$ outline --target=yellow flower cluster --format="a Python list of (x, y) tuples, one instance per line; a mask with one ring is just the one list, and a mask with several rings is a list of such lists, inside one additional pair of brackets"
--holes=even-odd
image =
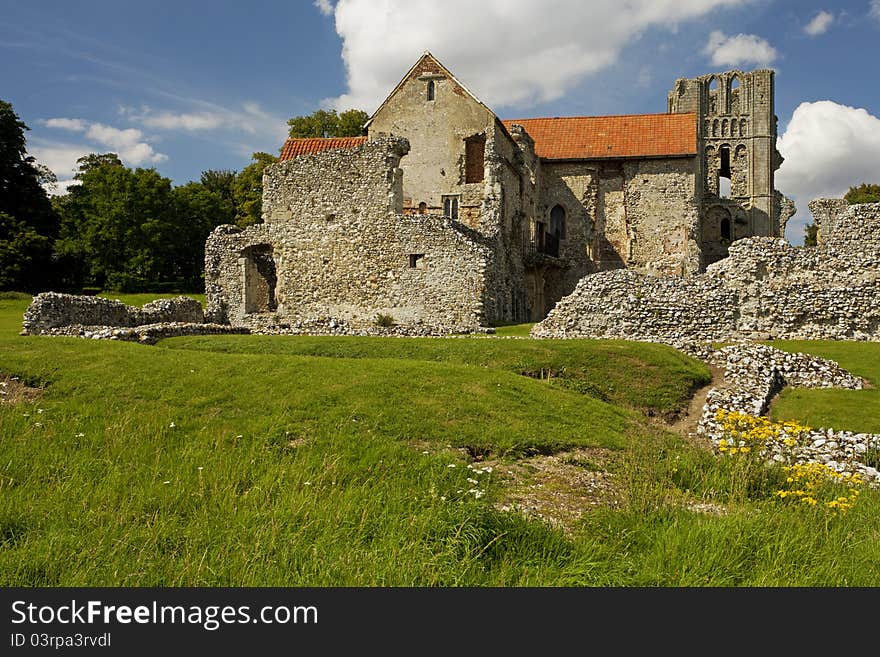
[[(794, 499), (811, 506), (821, 505), (828, 509), (843, 514), (853, 507), (860, 493), (859, 486), (864, 482), (858, 473), (847, 475), (842, 474), (822, 463), (804, 463), (786, 467), (788, 489), (776, 491), (776, 495), (782, 499)], [(841, 486), (848, 490), (847, 495), (837, 495)]]
[(719, 409), (714, 417), (727, 437), (720, 440), (717, 446), (720, 452), (733, 455), (738, 454), (747, 454), (753, 451), (760, 452), (770, 442), (779, 442), (789, 447), (793, 447), (812, 429), (794, 422), (776, 423), (762, 417), (754, 416), (744, 413)]

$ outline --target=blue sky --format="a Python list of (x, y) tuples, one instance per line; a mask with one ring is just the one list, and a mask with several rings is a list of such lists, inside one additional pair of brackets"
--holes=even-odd
[(817, 196), (843, 194), (851, 183), (880, 182), (880, 93), (877, 69), (880, 53), (880, 0), (825, 2), (782, 0), (451, 0), (373, 0), (157, 2), (43, 0), (39, 3), (0, 0), (0, 94), (29, 126), (28, 149), (63, 181), (71, 179), (75, 157), (92, 152), (118, 152), (129, 166), (152, 166), (179, 185), (198, 178), (204, 169), (241, 169), (254, 151), (278, 152), (286, 133), (286, 119), (324, 107), (374, 109), (422, 52), (429, 49), (502, 118), (664, 112), (666, 94), (676, 78), (732, 69), (775, 68), (780, 148), (787, 160), (777, 174), (777, 187), (797, 201), (798, 211), (785, 236), (799, 244), (809, 213), (805, 203)]

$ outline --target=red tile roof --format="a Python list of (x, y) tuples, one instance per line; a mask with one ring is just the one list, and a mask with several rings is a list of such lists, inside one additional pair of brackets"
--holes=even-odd
[(288, 160), (301, 155), (318, 153), (327, 150), (339, 148), (352, 149), (364, 143), (368, 138), (364, 136), (357, 137), (327, 138), (288, 138), (282, 148), (279, 161)]
[(697, 127), (695, 114), (649, 114), (593, 117), (566, 117), (508, 120), (502, 121), (509, 130), (512, 124), (521, 124), (534, 140), (537, 156), (546, 159), (579, 159), (649, 157), (677, 155), (695, 155), (697, 151)]

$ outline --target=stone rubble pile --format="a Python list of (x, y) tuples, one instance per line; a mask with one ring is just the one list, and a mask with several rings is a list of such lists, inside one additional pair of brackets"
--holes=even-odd
[[(836, 362), (801, 353), (791, 354), (765, 345), (751, 344), (740, 344), (722, 348), (713, 354), (713, 359), (724, 367), (724, 382), (709, 391), (696, 434), (709, 438), (715, 446), (728, 437), (718, 416), (718, 410), (758, 416), (765, 415), (772, 398), (786, 385), (797, 387), (862, 389), (864, 381), (844, 370)], [(868, 456), (880, 454), (880, 435), (821, 428), (802, 432), (782, 432), (766, 444), (765, 455), (772, 460), (786, 464), (816, 462), (825, 464), (843, 475), (858, 473), (871, 486), (880, 486), (880, 472), (872, 465), (865, 462)]]

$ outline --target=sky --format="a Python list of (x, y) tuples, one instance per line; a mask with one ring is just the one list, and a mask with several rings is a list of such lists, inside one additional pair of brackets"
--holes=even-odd
[(256, 150), (277, 154), (286, 136), (286, 119), (321, 109), (361, 109), (371, 114), (422, 53), (428, 49), (501, 118), (652, 113), (666, 112), (666, 95), (676, 79), (733, 69), (775, 69), (778, 148), (786, 160), (776, 174), (776, 187), (795, 201), (798, 211), (785, 232), (790, 243), (802, 244), (804, 225), (812, 219), (806, 204), (813, 198), (842, 196), (852, 184), (880, 183), (880, 0), (556, 0), (229, 0), (125, 1), (117, 0), (0, 0), (0, 99), (10, 102), (27, 127), (28, 152), (58, 175), (58, 194), (70, 184), (78, 156), (115, 151), (129, 167), (152, 167), (178, 185), (197, 180), (206, 169), (242, 169)]

